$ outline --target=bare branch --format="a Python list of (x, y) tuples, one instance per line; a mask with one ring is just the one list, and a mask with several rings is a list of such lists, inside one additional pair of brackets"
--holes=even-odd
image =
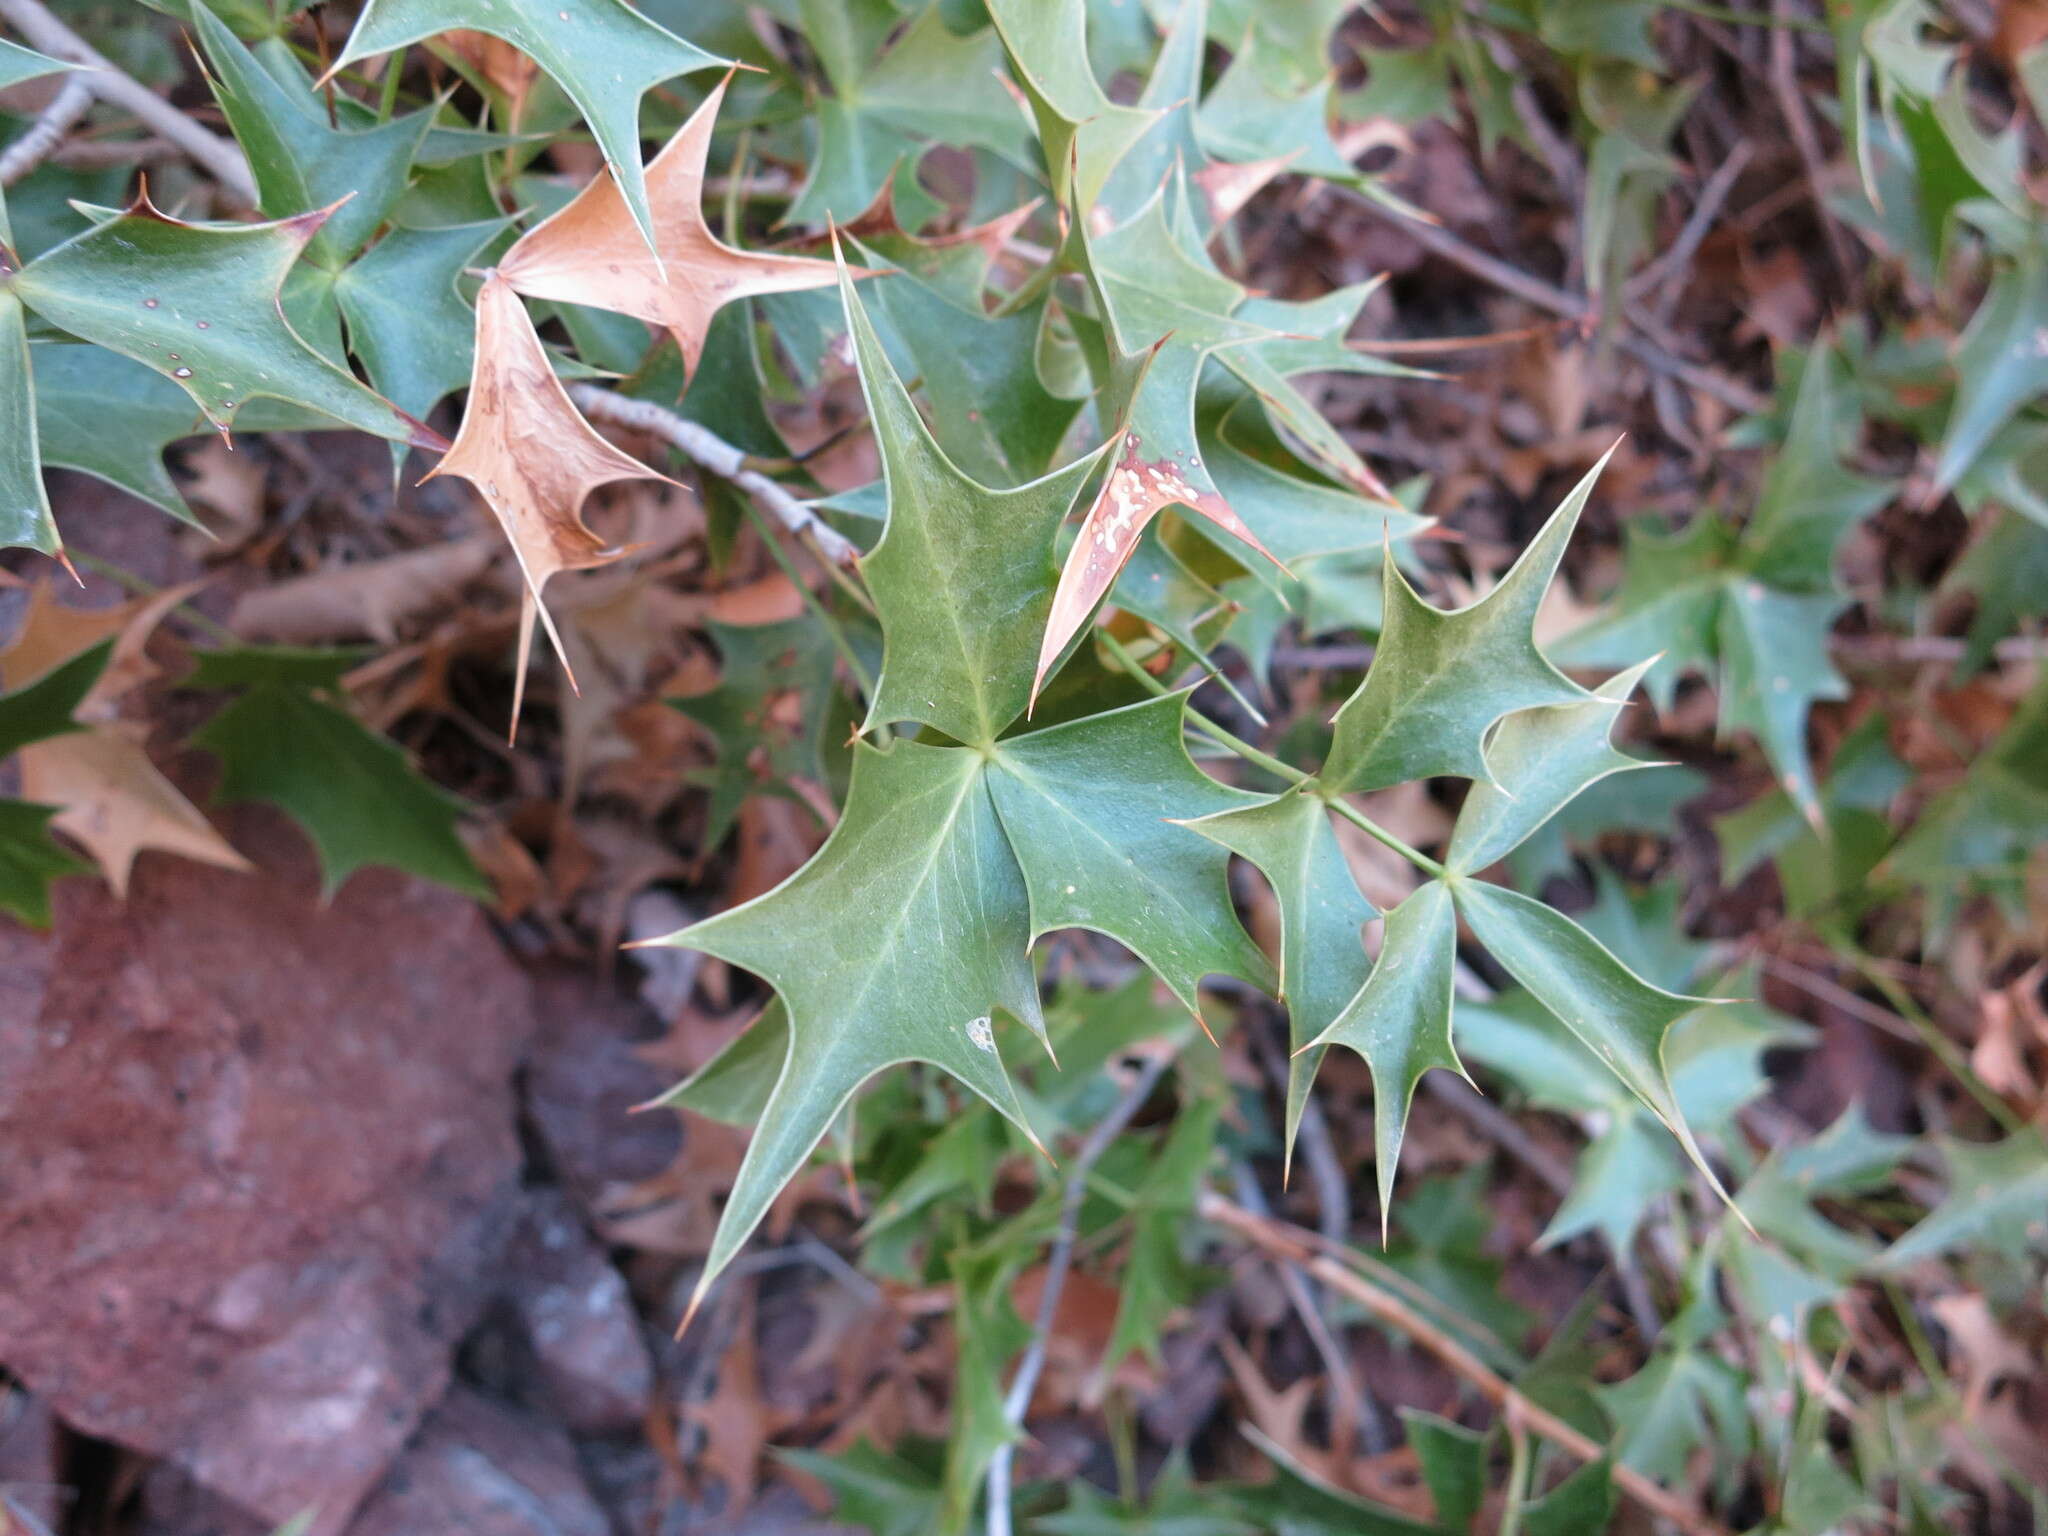
[(66, 78), (58, 92), (29, 128), (0, 155), (0, 187), (11, 186), (26, 176), (52, 152), (70, 129), (84, 114), (96, 98), (81, 76), (74, 74)]
[(123, 110), (181, 150), (208, 171), (238, 207), (254, 208), (259, 198), (245, 157), (238, 145), (211, 132), (163, 98), (123, 72), (85, 42), (39, 0), (0, 0), (0, 16), (14, 26), (31, 46), (48, 55), (81, 67), (78, 78), (98, 99)]
[(793, 535), (808, 537), (825, 557), (841, 566), (852, 566), (859, 556), (859, 547), (821, 519), (778, 482), (748, 466), (746, 454), (711, 431), (664, 407), (584, 383), (569, 385), (571, 399), (595, 420), (656, 436), (706, 470), (744, 490)]

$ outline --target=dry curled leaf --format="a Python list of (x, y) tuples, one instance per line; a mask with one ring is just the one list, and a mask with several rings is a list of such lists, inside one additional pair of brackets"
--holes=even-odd
[(1123, 451), (1081, 523), (1078, 536), (1062, 567), (1034, 676), (1032, 700), (1072, 637), (1080, 631), (1133, 555), (1144, 532), (1160, 511), (1176, 505), (1199, 515), (1274, 562), (1279, 563), (1218, 492), (1193, 487), (1173, 459), (1146, 461), (1136, 433), (1126, 434)]
[(229, 627), (246, 638), (313, 646), (364, 638), (392, 644), (401, 625), (434, 612), (487, 569), (498, 554), (498, 544), (485, 534), (376, 559), (330, 566), (248, 592), (235, 604)]
[(154, 672), (144, 653), (149, 636), (166, 614), (195, 590), (196, 582), (105, 609), (71, 609), (55, 602), (46, 583), (37, 586), (16, 640), (0, 656), (0, 688), (19, 689), (112, 636), (115, 644), (105, 670), (74, 712), (83, 729), (22, 747), (18, 757), (22, 797), (32, 803), (59, 807), (49, 825), (77, 841), (94, 860), (117, 895), (124, 895), (137, 853), (149, 848), (240, 871), (252, 867), (153, 764), (144, 748), (145, 728), (113, 717), (116, 702)]
[(427, 478), (450, 473), (470, 481), (481, 493), (509, 538), (528, 588), (522, 611), (513, 713), (516, 730), (536, 611), (566, 666), (560, 635), (540, 598), (547, 581), (559, 571), (596, 568), (619, 558), (626, 552), (610, 546), (584, 523), (581, 508), (591, 489), (620, 479), (667, 478), (605, 441), (575, 409), (553, 369), (521, 301), (502, 274), (493, 274), (482, 286), (477, 301), (476, 360), (463, 421), (452, 447)]
[(606, 173), (594, 178), (570, 204), (520, 238), (497, 269), (515, 290), (527, 296), (588, 305), (630, 315), (670, 331), (682, 352), (686, 373), (693, 373), (713, 316), (726, 302), (741, 297), (830, 286), (838, 280), (832, 264), (804, 258), (737, 250), (716, 239), (701, 210), (707, 152), (726, 83), (721, 82), (646, 169), (648, 194), (654, 217), (654, 250), (648, 249), (614, 180)]

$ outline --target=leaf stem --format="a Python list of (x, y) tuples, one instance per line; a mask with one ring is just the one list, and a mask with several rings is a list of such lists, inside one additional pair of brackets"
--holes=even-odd
[[(1215, 742), (1250, 763), (1294, 786), (1312, 782), (1314, 777), (1258, 749), (1189, 705), (1185, 712), (1188, 723)], [(1443, 866), (1379, 825), (1326, 786), (1318, 786), (1326, 805), (1335, 813), (1435, 878), (1443, 876)], [(1174, 691), (1150, 674), (1116, 637), (1098, 627), (1095, 637), (1131, 676), (1158, 696)]]
[(824, 605), (804, 580), (791, 557), (782, 547), (761, 511), (752, 501), (747, 501), (746, 511), (777, 564), (797, 591), (806, 608), (823, 626), (832, 644), (854, 679), (864, 701), (873, 699), (876, 683), (838, 620)]

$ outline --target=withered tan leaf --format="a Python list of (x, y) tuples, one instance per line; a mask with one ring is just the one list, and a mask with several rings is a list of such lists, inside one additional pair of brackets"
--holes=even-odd
[(1082, 629), (1133, 554), (1143, 533), (1161, 510), (1178, 506), (1204, 518), (1277, 564), (1277, 560), (1218, 492), (1193, 487), (1173, 459), (1145, 460), (1136, 434), (1126, 434), (1124, 449), (1082, 521), (1079, 534), (1062, 567), (1039, 656), (1032, 691), (1033, 704), (1047, 674), (1074, 635)]
[(25, 746), (18, 755), (22, 799), (59, 808), (50, 825), (78, 842), (99, 866), (116, 895), (125, 895), (135, 857), (150, 848), (239, 871), (251, 867), (177, 788), (156, 769), (143, 746), (144, 728), (112, 717), (117, 700), (153, 674), (144, 649), (157, 623), (200, 584), (192, 583), (108, 608), (76, 609), (56, 603), (46, 582), (34, 590), (22, 628), (0, 659), (0, 686), (19, 689), (110, 637), (116, 642), (105, 671), (73, 715), (85, 729)]
[(507, 535), (528, 587), (522, 610), (513, 716), (516, 729), (536, 612), (567, 666), (560, 635), (540, 598), (547, 581), (559, 571), (596, 568), (620, 558), (626, 551), (610, 546), (583, 521), (582, 506), (591, 489), (619, 480), (667, 478), (603, 439), (576, 410), (554, 372), (525, 308), (502, 272), (488, 277), (478, 294), (475, 365), (462, 425), (450, 450), (427, 478), (449, 473), (470, 481), (481, 493)]
[(434, 613), (489, 567), (502, 547), (487, 532), (378, 559), (324, 567), (295, 578), (253, 589), (238, 600), (230, 616), (230, 628), (246, 638), (305, 645), (364, 639), (393, 643), (400, 625)]
[(837, 282), (834, 265), (819, 260), (735, 249), (718, 240), (703, 217), (701, 205), (707, 153), (726, 82), (721, 82), (645, 170), (654, 222), (654, 250), (648, 249), (611, 174), (601, 172), (565, 207), (522, 237), (501, 260), (499, 272), (521, 295), (593, 306), (630, 315), (668, 330), (679, 344), (687, 373), (694, 373), (712, 318), (725, 303), (741, 297), (830, 286)]
[(128, 721), (107, 721), (82, 731), (29, 745), (20, 754), (22, 794), (30, 802), (61, 807), (49, 824), (81, 844), (96, 862), (116, 895), (124, 896), (136, 855), (148, 848), (231, 869), (248, 871), (252, 866), (221, 835), (191, 802), (155, 768), (141, 743), (142, 730)]

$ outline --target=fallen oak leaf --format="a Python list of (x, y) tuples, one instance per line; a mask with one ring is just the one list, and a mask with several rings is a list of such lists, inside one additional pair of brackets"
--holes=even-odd
[(537, 612), (567, 673), (570, 665), (560, 635), (541, 599), (546, 582), (559, 571), (593, 569), (619, 559), (628, 551), (607, 545), (583, 520), (581, 508), (591, 489), (619, 480), (668, 478), (610, 444), (578, 413), (556, 375), (520, 299), (501, 272), (488, 276), (478, 294), (474, 372), (460, 430), (446, 455), (425, 479), (449, 473), (467, 480), (481, 493), (509, 539), (527, 586), (521, 614), (511, 731), (516, 734)]
[(394, 644), (399, 626), (434, 612), (482, 574), (498, 556), (500, 546), (488, 533), (371, 560), (327, 567), (253, 590), (236, 601), (228, 627), (246, 638), (301, 645), (315, 645), (365, 639)]
[(694, 373), (714, 314), (727, 302), (741, 297), (825, 287), (837, 282), (831, 262), (734, 248), (721, 242), (706, 223), (701, 206), (707, 157), (716, 116), (731, 76), (727, 74), (645, 170), (653, 226), (653, 248), (643, 239), (614, 178), (600, 173), (570, 203), (520, 238), (501, 260), (498, 271), (515, 290), (529, 297), (581, 304), (626, 314), (670, 331), (682, 353), (686, 381)]

